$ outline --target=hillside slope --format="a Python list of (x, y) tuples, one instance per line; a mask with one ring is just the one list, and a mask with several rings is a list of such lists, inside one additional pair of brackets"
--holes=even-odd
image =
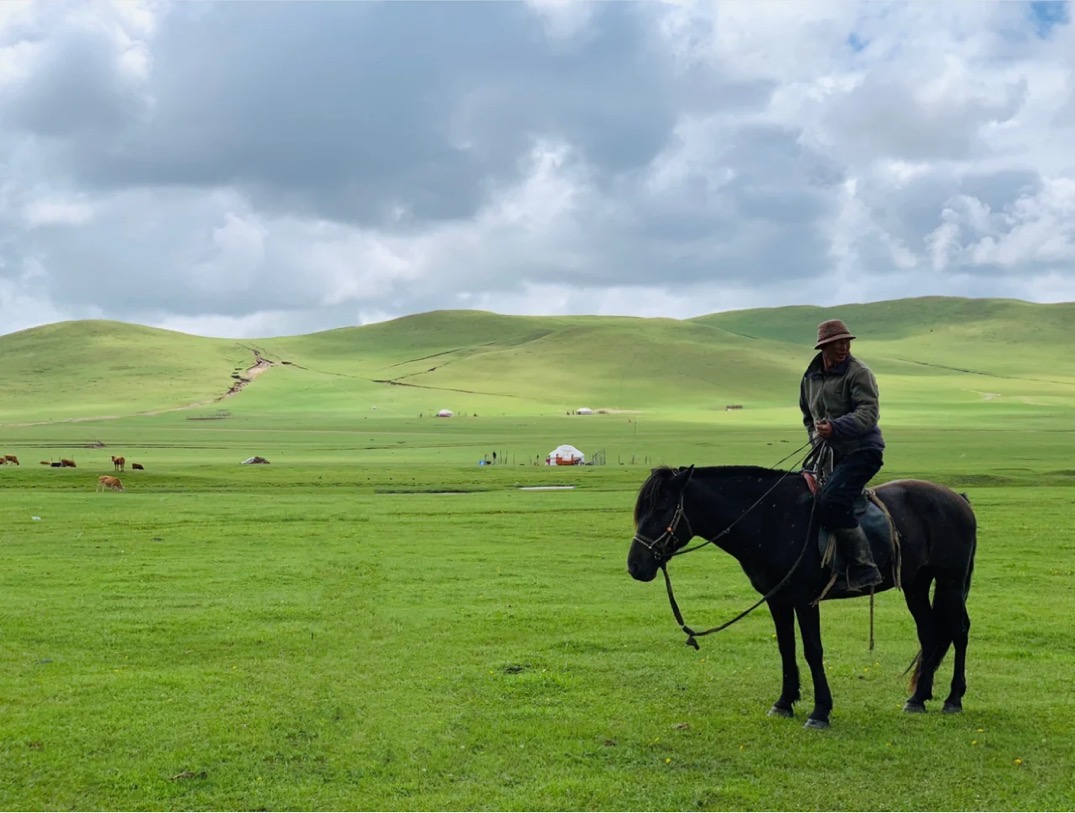
[[(683, 320), (618, 317), (513, 317), (475, 311), (436, 311), (368, 326), (257, 340), (210, 339), (119, 322), (89, 321), (58, 323), (0, 337), (0, 370), (6, 395), (0, 405), (0, 422), (63, 420), (150, 413), (163, 410), (225, 408), (260, 413), (348, 414), (356, 409), (379, 409), (382, 416), (424, 414), (443, 408), (472, 413), (555, 414), (585, 406), (595, 409), (699, 414), (741, 403), (753, 409), (794, 409), (799, 375), (811, 357), (817, 322), (835, 316), (846, 320), (859, 337), (854, 348), (881, 379), (886, 409), (920, 410), (924, 421), (957, 405), (989, 400), (992, 409), (1027, 415), (1036, 408), (1075, 407), (1075, 367), (1066, 328), (1075, 315), (1075, 303), (1039, 305), (1009, 300), (981, 300), (932, 297), (827, 308), (801, 307), (737, 311)], [(265, 359), (256, 381), (250, 371), (258, 358)]]
[(123, 415), (208, 401), (225, 393), (243, 371), (254, 364), (254, 352), (249, 342), (198, 337), (176, 332), (106, 320), (87, 320), (57, 323), (26, 330), (0, 337), (0, 378), (4, 383), (4, 397), (0, 402), (0, 421), (62, 419), (108, 415)]

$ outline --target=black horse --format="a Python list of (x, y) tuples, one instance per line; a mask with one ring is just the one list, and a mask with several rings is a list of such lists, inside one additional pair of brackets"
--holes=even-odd
[[(833, 700), (824, 670), (818, 599), (831, 579), (817, 549), (812, 494), (801, 475), (764, 468), (741, 466), (691, 468), (657, 468), (641, 486), (634, 511), (635, 533), (628, 556), (628, 572), (637, 580), (648, 582), (695, 536), (711, 541), (737, 559), (756, 590), (766, 598), (774, 622), (783, 669), (782, 691), (768, 714), (790, 718), (801, 693), (794, 626), (796, 616), (814, 688), (814, 707), (805, 723), (807, 728), (827, 728)], [(891, 516), (900, 537), (899, 575), (906, 602), (916, 624), (920, 650), (912, 665), (911, 694), (903, 709), (908, 712), (925, 712), (925, 702), (931, 699), (935, 672), (951, 645), (955, 647), (954, 672), (944, 712), (960, 712), (966, 687), (965, 663), (970, 621), (966, 608), (976, 547), (976, 518), (966, 498), (941, 484), (907, 479), (882, 484), (874, 490)], [(895, 584), (893, 567), (881, 566), (884, 580), (875, 590), (888, 590)], [(825, 598), (856, 597), (836, 588), (825, 594)], [(932, 604), (929, 591), (935, 582)]]

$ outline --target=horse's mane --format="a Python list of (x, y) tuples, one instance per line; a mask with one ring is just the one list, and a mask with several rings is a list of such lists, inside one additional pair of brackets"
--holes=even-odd
[(653, 469), (640, 488), (634, 511), (634, 519), (636, 526), (643, 513), (646, 513), (653, 508), (665, 484), (676, 474), (678, 470), (665, 466), (661, 466)]
[(695, 468), (694, 477), (714, 478), (719, 477), (754, 477), (762, 479), (774, 476), (783, 476), (788, 472), (784, 470), (752, 465), (731, 465), (727, 466), (714, 466)]
[[(660, 466), (653, 469), (649, 477), (645, 480), (640, 488), (634, 512), (634, 518), (636, 525), (641, 516), (654, 508), (667, 483), (681, 470), (666, 466)], [(731, 465), (699, 467), (694, 469), (692, 478), (714, 479), (719, 478), (737, 478), (752, 477), (761, 479), (787, 475), (785, 471), (753, 465)]]

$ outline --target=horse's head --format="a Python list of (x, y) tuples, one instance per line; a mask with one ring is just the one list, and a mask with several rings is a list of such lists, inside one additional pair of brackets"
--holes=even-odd
[(694, 535), (684, 515), (683, 494), (694, 470), (693, 465), (685, 469), (656, 468), (641, 486), (634, 511), (635, 530), (627, 560), (628, 571), (633, 578), (642, 581), (650, 581), (655, 577), (661, 565), (668, 561), (675, 552), (686, 545)]

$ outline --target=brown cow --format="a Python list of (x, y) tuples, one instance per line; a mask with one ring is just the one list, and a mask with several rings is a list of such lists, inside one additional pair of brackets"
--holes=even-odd
[(4, 456), (4, 462), (10, 462), (16, 465), (20, 465), (18, 458), (14, 455), (6, 454)]
[(121, 456), (110, 456), (114, 466), (114, 470), (120, 471), (124, 471), (125, 462), (125, 458)]
[(49, 461), (39, 461), (40, 465), (49, 466), (54, 465)]
[(115, 491), (124, 491), (124, 488), (119, 478), (109, 475), (103, 475), (98, 478), (97, 492), (106, 488)]
[(76, 467), (76, 463), (71, 459), (61, 459), (60, 464), (61, 467)]
[(138, 463), (132, 463), (132, 469), (135, 470), (144, 470), (144, 466), (142, 464)]

